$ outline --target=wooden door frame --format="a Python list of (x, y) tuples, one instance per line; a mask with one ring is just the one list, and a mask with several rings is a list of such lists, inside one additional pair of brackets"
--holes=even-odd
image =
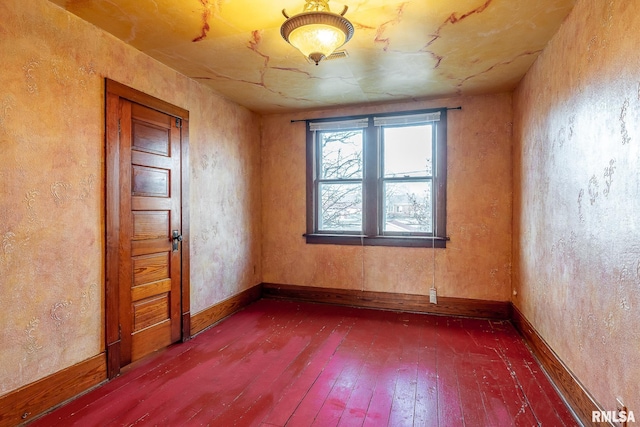
[(106, 255), (105, 270), (105, 335), (108, 378), (113, 378), (120, 373), (121, 351), (119, 304), (119, 279), (118, 268), (120, 237), (120, 223), (119, 204), (121, 188), (121, 182), (119, 174), (120, 161), (118, 116), (120, 99), (125, 99), (159, 111), (177, 118), (181, 119), (181, 222), (183, 239), (182, 244), (181, 269), (181, 330), (182, 342), (190, 339), (190, 274), (189, 225), (189, 112), (181, 108), (107, 78), (105, 82), (105, 147), (106, 151), (105, 178), (105, 218)]

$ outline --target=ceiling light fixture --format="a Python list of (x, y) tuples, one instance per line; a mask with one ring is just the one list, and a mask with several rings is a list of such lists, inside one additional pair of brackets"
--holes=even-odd
[(306, 0), (303, 12), (289, 18), (284, 8), (282, 12), (287, 20), (281, 25), (281, 35), (286, 41), (299, 50), (318, 65), (320, 61), (328, 56), (351, 39), (354, 32), (354, 27), (344, 16), (348, 9), (348, 5), (344, 7), (342, 13), (338, 14), (330, 12), (327, 0)]

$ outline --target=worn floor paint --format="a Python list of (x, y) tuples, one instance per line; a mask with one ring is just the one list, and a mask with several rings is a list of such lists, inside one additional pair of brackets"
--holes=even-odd
[(401, 313), (282, 301), (261, 300), (184, 344), (175, 345), (136, 364), (115, 380), (34, 422), (31, 426), (112, 425), (319, 426), (396, 426), (577, 425), (511, 324), (507, 322)]

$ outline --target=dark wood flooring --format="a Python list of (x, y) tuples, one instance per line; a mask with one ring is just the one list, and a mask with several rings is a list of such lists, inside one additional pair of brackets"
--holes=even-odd
[(33, 422), (30, 426), (124, 426), (153, 425), (176, 426), (459, 426), (568, 426), (577, 424), (510, 322), (413, 314), (264, 299), (251, 305), (186, 343), (172, 346), (128, 367), (121, 376)]

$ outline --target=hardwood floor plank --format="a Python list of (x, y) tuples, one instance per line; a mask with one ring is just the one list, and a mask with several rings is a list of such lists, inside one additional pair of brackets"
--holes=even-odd
[(362, 370), (354, 385), (338, 425), (342, 427), (351, 426), (362, 426), (366, 418), (375, 390), (379, 372), (387, 366), (389, 356), (395, 349), (393, 345), (394, 336), (393, 329), (389, 327), (391, 318), (395, 318), (395, 314), (388, 312), (384, 312), (369, 318), (367, 326), (372, 338), (372, 344), (362, 362)]
[(344, 346), (351, 334), (353, 328), (357, 321), (357, 318), (353, 316), (348, 316), (345, 323), (349, 325), (349, 329), (343, 340), (339, 344), (322, 371), (306, 394), (305, 394), (295, 412), (288, 420), (287, 426), (309, 426), (316, 418), (344, 369), (350, 369), (348, 356), (344, 354), (350, 351), (350, 348)]
[[(345, 341), (338, 350), (337, 354), (345, 359), (344, 367), (314, 421), (313, 426), (336, 426), (342, 418), (348, 403), (359, 380), (363, 375), (367, 375), (362, 362), (367, 360), (378, 338), (378, 333), (373, 325), (377, 324), (369, 311), (362, 313), (350, 332)], [(345, 417), (349, 418), (348, 412)]]
[(532, 412), (528, 408), (528, 404), (527, 399), (516, 378), (512, 373), (511, 363), (502, 350), (501, 339), (501, 335), (508, 334), (511, 332), (508, 328), (508, 322), (491, 322), (494, 336), (497, 344), (494, 350), (497, 356), (500, 360), (495, 369), (491, 371), (492, 383), (499, 386), (501, 393), (501, 401), (509, 415), (512, 424), (516, 426), (527, 426), (536, 425), (537, 421)]
[[(158, 381), (163, 381), (164, 376), (179, 375), (199, 362), (192, 351), (197, 351), (203, 347), (203, 341), (197, 337), (187, 345), (173, 345), (125, 368), (120, 376), (91, 393), (82, 396), (75, 400), (73, 405), (64, 406), (56, 411), (56, 420), (48, 421), (66, 425), (71, 417), (75, 418), (82, 417), (84, 408), (92, 412), (97, 419), (102, 419), (110, 414), (124, 413), (134, 403), (138, 401), (144, 402), (144, 397), (147, 389), (155, 387)], [(250, 325), (261, 320), (268, 313), (253, 313), (240, 311), (233, 320), (237, 330), (222, 323), (217, 326), (215, 331), (207, 337), (207, 343), (215, 349), (222, 343), (227, 344), (250, 334)], [(142, 383), (136, 389), (138, 395), (132, 396), (135, 400), (131, 401), (128, 396), (120, 396), (119, 390), (137, 382)], [(96, 411), (103, 400), (108, 403), (102, 410)], [(207, 354), (199, 356), (206, 358)]]
[(375, 386), (375, 376), (370, 373), (374, 368), (370, 360), (363, 365), (361, 374), (358, 378), (344, 409), (343, 414), (338, 423), (338, 427), (349, 427), (362, 426), (368, 410)]
[[(478, 366), (477, 375), (480, 381), (482, 381), (482, 386), (480, 391), (487, 422), (487, 425), (493, 425), (497, 426), (510, 425), (513, 423), (513, 419), (505, 402), (503, 393), (496, 373), (504, 368), (499, 359), (494, 358)], [(503, 381), (509, 381), (509, 378), (502, 378)]]
[(309, 391), (319, 376), (323, 371), (338, 347), (345, 338), (352, 325), (342, 317), (338, 317), (329, 325), (324, 329), (331, 330), (324, 342), (320, 345), (305, 367), (300, 371), (299, 375), (295, 376), (290, 384), (280, 392), (280, 397), (276, 402), (271, 411), (264, 420), (264, 422), (282, 426), (286, 424), (296, 411), (302, 400)]
[[(126, 411), (133, 402), (126, 399), (114, 398), (114, 396), (119, 396), (124, 389), (128, 393), (129, 384), (139, 381), (154, 380), (161, 380), (164, 374), (158, 374), (157, 369), (167, 365), (168, 361), (173, 360), (175, 364), (185, 357), (185, 353), (189, 353), (191, 349), (174, 347), (169, 350), (163, 352), (159, 358), (152, 357), (143, 364), (137, 370), (133, 371), (133, 375), (118, 377), (101, 387), (74, 400), (72, 405), (64, 405), (48, 417), (46, 424), (40, 424), (40, 420), (35, 421), (32, 425), (55, 426), (64, 426), (71, 425), (79, 420), (84, 420), (76, 424), (90, 423), (93, 418), (101, 422), (110, 422), (110, 416), (118, 411)], [(158, 362), (157, 366), (152, 362)]]
[(259, 425), (261, 420), (268, 415), (277, 398), (276, 393), (285, 390), (292, 381), (299, 376), (312, 359), (332, 330), (325, 328), (325, 319), (314, 312), (317, 307), (313, 306), (304, 311), (304, 317), (295, 325), (287, 331), (287, 335), (299, 339), (298, 345), (292, 349), (291, 353), (279, 352), (283, 354), (252, 382), (243, 393), (243, 399), (234, 405), (233, 411), (229, 410), (222, 412), (213, 421), (219, 425), (230, 425), (237, 420), (244, 425)]
[[(576, 421), (562, 402), (559, 396), (542, 372), (530, 351), (523, 343), (520, 337), (511, 324), (504, 324), (504, 333), (500, 335), (500, 349), (509, 361), (510, 367), (518, 386), (522, 391), (522, 395), (525, 396), (526, 402), (536, 420), (542, 424), (572, 426), (577, 425)], [(549, 388), (543, 388), (540, 384), (547, 384)]]
[[(279, 332), (280, 324), (273, 323), (269, 317), (254, 315), (246, 325), (243, 333), (232, 335), (236, 325), (228, 325), (225, 335), (230, 334), (228, 338), (221, 342), (215, 339), (211, 341), (203, 341), (196, 352), (188, 363), (182, 363), (181, 370), (187, 375), (197, 369), (202, 378), (196, 385), (184, 380), (184, 376), (178, 374), (178, 370), (169, 371), (171, 375), (166, 375), (164, 383), (160, 385), (154, 384), (154, 388), (145, 398), (150, 402), (154, 402), (162, 408), (166, 406), (172, 410), (168, 413), (159, 410), (148, 416), (148, 421), (164, 422), (168, 419), (193, 419), (202, 414), (205, 408), (210, 408), (213, 402), (218, 403), (220, 395), (224, 396), (232, 390), (228, 387), (221, 388), (217, 381), (228, 381), (228, 372), (236, 372), (238, 366), (248, 357), (262, 348), (257, 343), (263, 344)], [(289, 322), (295, 313), (283, 310), (279, 319), (281, 323)], [(133, 410), (130, 416), (143, 416), (146, 405), (141, 405)], [(171, 402), (175, 395), (182, 396), (179, 405), (173, 406)], [(234, 381), (234, 385), (239, 384)]]
[(359, 363), (348, 361), (343, 359), (341, 362), (343, 366), (340, 372), (313, 421), (311, 425), (317, 427), (338, 425), (357, 379), (360, 374), (362, 367)]
[(437, 349), (436, 353), (437, 365), (438, 414), (438, 425), (445, 426), (452, 425), (464, 425), (463, 415), (461, 405), (460, 388), (458, 382), (458, 374), (456, 366), (456, 360), (452, 356), (456, 351), (456, 346), (465, 346), (464, 340), (462, 343), (459, 338), (451, 327), (451, 319), (443, 319), (437, 334)]
[(422, 322), (422, 329), (420, 337), (419, 346), (417, 386), (414, 420), (414, 425), (419, 426), (438, 426), (438, 420), (437, 355), (437, 328), (438, 322), (437, 318), (421, 316)]
[(476, 355), (461, 357), (455, 357), (460, 399), (460, 405), (465, 425), (474, 426), (483, 426), (487, 425), (486, 415), (476, 374), (476, 368), (478, 364), (483, 363), (483, 358)]
[(401, 355), (399, 349), (402, 343), (398, 328), (397, 316), (388, 316), (380, 327), (384, 328), (386, 339), (380, 342), (380, 350), (382, 351), (381, 360), (385, 361), (374, 375), (376, 375), (375, 387), (373, 393), (363, 426), (369, 427), (382, 426), (387, 426), (389, 422), (397, 378), (396, 372), (398, 366), (401, 361)]
[[(288, 306), (286, 310), (282, 310), (277, 322), (268, 322), (256, 325), (254, 338), (247, 337), (247, 341), (234, 346), (228, 346), (221, 351), (216, 365), (207, 368), (205, 374), (209, 381), (199, 388), (189, 384), (181, 394), (191, 403), (180, 411), (165, 415), (157, 421), (171, 425), (181, 422), (184, 410), (190, 415), (189, 422), (196, 425), (212, 423), (218, 415), (231, 408), (232, 404), (237, 401), (258, 375), (265, 372), (265, 367), (273, 363), (275, 358), (293, 349), (297, 344), (296, 340), (291, 338), (286, 332), (288, 326), (301, 320), (304, 314), (298, 310), (292, 310)], [(176, 391), (175, 387), (167, 387), (167, 390)], [(218, 383), (224, 383), (225, 387), (220, 387)]]
[(277, 300), (260, 300), (187, 342), (175, 345), (131, 365), (116, 379), (33, 422), (33, 426), (190, 425), (288, 426), (428, 426), (577, 425), (512, 325), (507, 322), (374, 310)]
[[(98, 425), (98, 420), (105, 422), (115, 422), (135, 415), (138, 407), (147, 407), (153, 400), (154, 394), (172, 380), (183, 378), (181, 375), (198, 365), (202, 368), (201, 361), (215, 365), (216, 359), (211, 357), (213, 353), (217, 352), (224, 346), (230, 347), (248, 343), (260, 337), (259, 333), (254, 330), (255, 324), (259, 322), (268, 322), (268, 313), (248, 313), (240, 312), (233, 318), (238, 330), (222, 322), (209, 337), (207, 341), (193, 339), (188, 345), (175, 345), (168, 348), (132, 367), (121, 376), (96, 391), (99, 399), (109, 404), (85, 406), (91, 414), (85, 416), (82, 409), (69, 412), (74, 418), (83, 417), (86, 423)], [(81, 396), (82, 401), (90, 402), (91, 398), (96, 399), (95, 394)], [(125, 388), (128, 393), (122, 393)], [(139, 416), (145, 414), (144, 410)], [(62, 421), (60, 425), (66, 425)]]
[(389, 418), (389, 425), (414, 425), (415, 406), (417, 391), (417, 385), (421, 329), (419, 319), (415, 316), (405, 314), (398, 319), (400, 327), (404, 328), (402, 335), (400, 351), (401, 351), (400, 362), (396, 372), (396, 381), (393, 400)]

